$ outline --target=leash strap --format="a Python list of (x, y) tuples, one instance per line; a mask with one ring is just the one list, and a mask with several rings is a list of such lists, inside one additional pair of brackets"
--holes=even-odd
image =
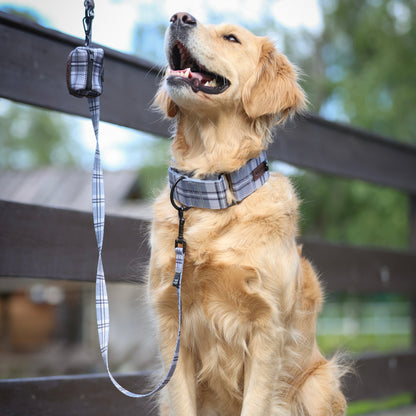
[(228, 186), (234, 194), (237, 204), (250, 195), (264, 184), (268, 179), (270, 175), (268, 170), (268, 166), (266, 153), (264, 150), (258, 157), (250, 160), (240, 169), (229, 174), (222, 174), (218, 177), (209, 177), (205, 179), (196, 179), (172, 167), (169, 168), (169, 180), (171, 189), (175, 188), (173, 195), (174, 199), (178, 201), (184, 206), (211, 209), (222, 209), (227, 208), (233, 204), (228, 203), (226, 196), (228, 181)]
[[(96, 279), (96, 304), (97, 324), (100, 347), (101, 352), (108, 375), (115, 386), (119, 391), (128, 396), (134, 398), (142, 398), (147, 397), (159, 391), (168, 384), (173, 375), (177, 365), (179, 354), (182, 317), (181, 306), (181, 285), (183, 270), (185, 252), (184, 247), (175, 247), (176, 258), (175, 279), (178, 302), (178, 334), (173, 358), (169, 369), (164, 379), (155, 389), (148, 393), (142, 394), (133, 393), (121, 386), (114, 378), (109, 368), (108, 355), (109, 333), (110, 328), (109, 309), (109, 304), (102, 261), (102, 250), (104, 233), (105, 215), (105, 200), (103, 175), (100, 158), (99, 137), (100, 97), (88, 98), (89, 109), (96, 139), (96, 146), (93, 170), (92, 183), (92, 200), (93, 218), (98, 250), (98, 261)], [(182, 223), (182, 233), (183, 231), (183, 221)]]

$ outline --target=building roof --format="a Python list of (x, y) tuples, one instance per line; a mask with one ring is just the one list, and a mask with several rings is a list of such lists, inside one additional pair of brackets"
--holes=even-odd
[[(33, 170), (6, 170), (0, 171), (0, 199), (23, 203), (86, 211), (91, 211), (91, 172), (78, 169), (53, 167), (46, 167)], [(106, 198), (106, 213), (124, 215), (141, 218), (150, 218), (151, 210), (148, 203), (142, 200), (130, 198), (133, 193), (137, 194), (138, 184), (138, 175), (136, 171), (104, 171), (104, 179)]]

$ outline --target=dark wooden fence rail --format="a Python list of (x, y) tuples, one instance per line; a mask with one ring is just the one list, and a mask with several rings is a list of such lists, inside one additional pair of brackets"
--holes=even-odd
[[(269, 157), (329, 174), (359, 179), (402, 190), (409, 194), (411, 249), (416, 248), (416, 149), (360, 130), (327, 121), (315, 116), (308, 116), (282, 130), (274, 130), (275, 141), (269, 152)], [(81, 212), (0, 201), (0, 276), (43, 278), (90, 281), (95, 279), (96, 249), (90, 214)], [(68, 52), (83, 41), (0, 12), (0, 96), (20, 102), (76, 115), (88, 116), (86, 101), (69, 96), (65, 83), (65, 63)], [(105, 374), (0, 381), (0, 414), (5, 415), (107, 415), (116, 414), (152, 415), (152, 406), (149, 401), (138, 401), (124, 397), (114, 389)], [(304, 250), (322, 272), (327, 290), (357, 293), (394, 292), (416, 297), (416, 256), (414, 251), (399, 251), (332, 244), (320, 241), (303, 240)], [(148, 108), (159, 82), (161, 69), (146, 61), (105, 48), (105, 81), (102, 102), (102, 120), (167, 137), (169, 125)], [(349, 399), (378, 398), (402, 392), (416, 393), (416, 352), (413, 348), (405, 352), (361, 357), (355, 361), (359, 377), (348, 376), (345, 388)], [(107, 279), (113, 282), (132, 281), (133, 272), (146, 263), (149, 254), (146, 239), (147, 222), (136, 219), (108, 216), (103, 256)], [(125, 383), (133, 383), (139, 391), (145, 387), (146, 374), (120, 375)]]
[[(95, 278), (97, 251), (94, 232), (90, 213), (3, 201), (0, 201), (0, 276), (44, 278), (86, 281), (93, 282)], [(325, 280), (325, 285), (328, 291), (341, 291), (353, 293), (391, 292), (407, 294), (416, 292), (416, 257), (412, 252), (347, 246), (308, 239), (303, 239), (304, 252), (317, 265)], [(146, 238), (148, 223), (143, 220), (107, 215), (103, 258), (107, 281), (116, 282), (134, 282), (134, 277), (140, 282), (140, 273), (131, 273), (147, 262), (149, 254)]]

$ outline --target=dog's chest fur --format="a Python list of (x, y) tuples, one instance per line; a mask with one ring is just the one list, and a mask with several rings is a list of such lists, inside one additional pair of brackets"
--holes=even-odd
[[(229, 394), (239, 402), (243, 390), (244, 356), (250, 353), (247, 346), (253, 332), (263, 327), (274, 327), (282, 317), (282, 310), (290, 309), (291, 305), (277, 304), (277, 299), (285, 299), (282, 292), (293, 289), (296, 282), (285, 282), (285, 276), (289, 275), (286, 270), (278, 271), (278, 260), (270, 251), (274, 246), (279, 253), (285, 250), (282, 246), (294, 243), (297, 201), (288, 180), (280, 176), (272, 176), (266, 184), (241, 204), (220, 211), (193, 209), (185, 212), (185, 237), (187, 248), (182, 287), (183, 323), (181, 349), (190, 351), (194, 357), (194, 364), (200, 387), (212, 389), (218, 395)], [(152, 247), (150, 294), (158, 315), (162, 318), (161, 329), (177, 326), (177, 298), (172, 284), (175, 262), (174, 241), (178, 232), (178, 215), (168, 201), (167, 191), (156, 201), (151, 243)], [(288, 252), (294, 250), (288, 246)]]

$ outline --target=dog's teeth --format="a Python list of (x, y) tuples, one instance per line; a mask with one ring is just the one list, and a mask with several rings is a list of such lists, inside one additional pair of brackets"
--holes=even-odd
[(210, 81), (208, 81), (203, 85), (210, 87), (216, 87), (217, 85), (217, 83), (215, 79), (214, 79)]
[(188, 68), (185, 70), (184, 77), (189, 78), (189, 73), (190, 75), (191, 70), (192, 69)]

